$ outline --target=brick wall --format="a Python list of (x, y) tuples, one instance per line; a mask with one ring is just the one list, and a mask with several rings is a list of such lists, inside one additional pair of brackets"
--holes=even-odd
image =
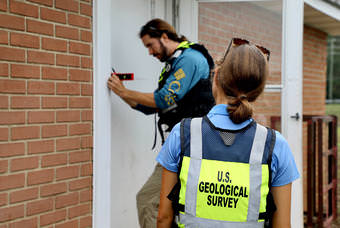
[[(253, 4), (239, 2), (235, 3), (199, 3), (199, 31), (198, 36), (199, 42), (205, 45), (212, 55), (214, 59), (218, 59), (224, 56), (224, 53), (232, 37), (237, 37), (244, 38), (254, 43), (265, 47), (271, 51), (270, 60), (270, 76), (268, 80), (268, 84), (281, 84), (281, 44), (282, 28), (281, 15), (277, 13), (266, 10), (263, 8)], [(254, 118), (259, 122), (269, 126), (271, 116), (279, 116), (281, 112), (281, 94), (278, 92), (264, 92), (259, 98), (254, 105), (255, 109), (255, 113)]]
[(53, 227), (57, 228), (70, 227), (91, 227), (92, 199), (92, 55), (92, 0), (0, 0), (0, 228), (25, 227)]
[(325, 115), (326, 88), (327, 62), (327, 34), (321, 31), (305, 25), (304, 29), (303, 66), (303, 86), (303, 113), (309, 115)]

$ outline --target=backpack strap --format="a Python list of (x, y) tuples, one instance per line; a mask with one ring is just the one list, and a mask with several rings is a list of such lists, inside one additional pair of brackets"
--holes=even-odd
[(191, 121), (191, 118), (185, 118), (181, 120), (180, 125), (180, 144), (181, 148), (180, 157), (180, 161), (178, 165), (177, 180), (177, 182), (167, 197), (168, 199), (172, 201), (172, 205), (174, 210), (174, 214), (177, 215), (179, 214), (179, 211), (184, 211), (184, 205), (180, 204), (179, 203), (179, 195), (181, 187), (180, 181), (179, 177), (182, 165), (183, 158), (184, 154), (184, 144), (185, 140), (184, 131), (184, 126), (186, 121)]
[(259, 215), (259, 219), (265, 219), (265, 228), (271, 228), (272, 226), (272, 221), (273, 215), (277, 208), (276, 207), (273, 196), (271, 192), (272, 184), (271, 186), (272, 174), (271, 165), (272, 161), (272, 157), (275, 144), (276, 140), (276, 134), (275, 130), (268, 128), (268, 131), (271, 131), (271, 136), (272, 134), (271, 140), (270, 147), (269, 151), (267, 165), (268, 163), (269, 175), (269, 192), (267, 196), (267, 199), (266, 212)]

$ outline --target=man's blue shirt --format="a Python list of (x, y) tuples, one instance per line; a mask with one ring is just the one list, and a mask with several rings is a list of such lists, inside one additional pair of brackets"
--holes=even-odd
[[(276, 131), (276, 140), (273, 152), (271, 167), (272, 173), (272, 186), (282, 186), (290, 183), (297, 179), (300, 176), (295, 163), (293, 155), (287, 142), (284, 138), (280, 133)], [(178, 122), (172, 130), (156, 159), (163, 167), (170, 171), (174, 172), (178, 172), (178, 166), (180, 159), (180, 125)], [(240, 124), (236, 124), (231, 121), (228, 114), (226, 110), (227, 106), (222, 104), (220, 104), (213, 107), (207, 116), (214, 125), (219, 128), (231, 130), (238, 130), (243, 128), (249, 124), (253, 120), (251, 119), (244, 122)]]
[(199, 80), (204, 78), (208, 78), (209, 74), (209, 66), (206, 59), (199, 51), (189, 48), (188, 49), (184, 49), (182, 54), (175, 59), (172, 64), (172, 70), (170, 76), (166, 80), (165, 84), (159, 91), (158, 89), (154, 92), (154, 96), (155, 102), (157, 107), (161, 109), (165, 109), (173, 105), (178, 101), (183, 98), (185, 94), (193, 88)]

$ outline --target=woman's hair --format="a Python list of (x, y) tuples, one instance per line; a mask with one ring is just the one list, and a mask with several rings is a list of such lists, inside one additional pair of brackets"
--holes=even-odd
[(159, 38), (161, 37), (163, 33), (167, 34), (168, 38), (174, 41), (178, 42), (187, 41), (187, 39), (184, 35), (179, 37), (174, 27), (165, 21), (158, 18), (155, 19), (153, 19), (145, 24), (141, 29), (139, 33), (139, 37), (141, 38), (146, 35), (148, 35), (153, 38)]
[(265, 56), (255, 45), (244, 44), (239, 46), (232, 46), (229, 51), (225, 59), (221, 64), (217, 76), (218, 83), (228, 98), (228, 106), (227, 110), (231, 119), (235, 123), (240, 123), (252, 117), (253, 111), (253, 106), (249, 103), (256, 100), (259, 95), (263, 92), (266, 80), (269, 74), (268, 63)]

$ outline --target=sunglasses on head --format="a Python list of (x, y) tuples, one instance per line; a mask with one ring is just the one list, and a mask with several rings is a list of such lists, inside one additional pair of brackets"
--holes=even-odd
[[(250, 43), (249, 41), (244, 39), (238, 38), (232, 38), (225, 53), (224, 57), (222, 61), (219, 62), (222, 63), (223, 63), (229, 51), (231, 46), (233, 45), (235, 46), (239, 46), (247, 44), (249, 45)], [(268, 61), (269, 61), (270, 55), (270, 51), (264, 47), (259, 45), (254, 45), (266, 56), (267, 60)], [(210, 79), (214, 78), (215, 72), (213, 69), (210, 73)]]
[[(229, 44), (223, 59), (223, 63), (230, 49), (231, 45), (238, 46), (244, 45), (247, 44), (249, 45), (250, 43), (249, 41), (244, 39), (238, 38), (232, 38), (231, 42), (229, 42)], [(270, 51), (264, 47), (259, 45), (254, 45), (267, 57), (267, 61), (269, 61), (270, 55)]]

